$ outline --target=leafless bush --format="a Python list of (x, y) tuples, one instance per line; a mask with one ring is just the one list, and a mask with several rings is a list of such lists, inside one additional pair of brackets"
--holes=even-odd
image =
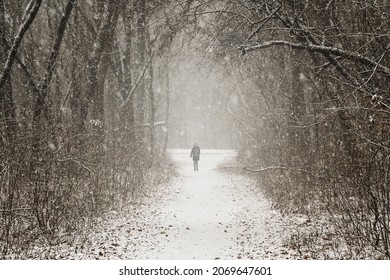
[[(32, 157), (29, 143), (24, 144), (17, 145), (18, 154), (7, 158), (2, 154), (1, 187), (0, 191), (1, 227), (0, 233), (3, 256), (10, 252), (21, 252), (27, 248), (30, 242), (43, 237), (50, 246), (62, 241), (64, 237), (85, 226), (95, 218), (105, 212), (116, 209), (145, 195), (142, 191), (146, 184), (156, 183), (169, 177), (161, 163), (156, 165), (160, 172), (151, 169), (147, 163), (134, 162), (131, 157), (136, 155), (131, 149), (127, 154), (125, 148), (108, 144), (103, 158), (98, 161), (93, 160), (97, 155), (93, 153), (93, 149), (84, 148), (89, 152), (83, 153), (69, 142), (59, 142), (45, 147), (41, 146), (39, 152), (39, 161), (36, 166), (27, 160)], [(82, 142), (89, 143), (90, 139), (84, 138)], [(91, 164), (91, 162), (98, 162), (98, 164)], [(23, 137), (28, 141), (28, 137)]]

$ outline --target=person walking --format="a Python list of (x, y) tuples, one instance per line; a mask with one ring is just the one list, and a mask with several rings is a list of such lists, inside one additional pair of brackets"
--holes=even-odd
[(194, 171), (198, 171), (198, 163), (200, 156), (200, 148), (195, 142), (194, 144), (191, 151), (190, 157), (192, 157), (194, 164)]

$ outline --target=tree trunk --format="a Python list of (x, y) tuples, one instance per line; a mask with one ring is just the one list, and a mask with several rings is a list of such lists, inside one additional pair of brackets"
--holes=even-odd
[(133, 7), (130, 5), (126, 5), (126, 9), (123, 9), (123, 18), (125, 34), (126, 47), (124, 51), (123, 58), (120, 58), (123, 65), (123, 77), (122, 96), (123, 100), (127, 100), (128, 97), (130, 101), (126, 103), (122, 108), (122, 119), (128, 135), (127, 140), (130, 145), (134, 145), (135, 140), (134, 127), (135, 129), (134, 102), (134, 95), (129, 97), (133, 84), (131, 67), (132, 69), (132, 52), (131, 52), (133, 41), (134, 31), (134, 27), (132, 22), (134, 14), (133, 11)]
[(9, 52), (2, 75), (0, 79), (0, 90), (11, 74), (12, 66), (16, 58), (16, 55), (25, 34), (30, 27), (36, 16), (41, 5), (42, 0), (31, 0), (26, 9), (26, 11), (23, 17), (24, 20), (15, 38), (12, 46)]
[(164, 137), (164, 141), (163, 152), (166, 152), (168, 144), (169, 136), (169, 126), (170, 106), (170, 75), (169, 60), (167, 57), (166, 61), (165, 76), (165, 90), (166, 94), (165, 99), (166, 106), (165, 110), (165, 124)]
[(30, 2), (25, 14), (25, 20), (21, 26), (19, 31), (11, 47), (8, 46), (6, 35), (6, 29), (7, 25), (5, 19), (4, 1), (0, 0), (0, 66), (3, 70), (0, 82), (0, 108), (2, 113), (0, 115), (1, 120), (4, 120), (7, 144), (11, 144), (15, 140), (14, 138), (17, 126), (15, 107), (12, 90), (11, 75), (11, 69), (14, 61), (17, 60), (17, 52), (25, 33), (31, 25), (39, 9), (41, 1), (36, 1), (34, 5), (32, 1)]
[(59, 52), (62, 41), (67, 25), (69, 19), (76, 1), (77, 0), (68, 0), (63, 17), (61, 19), (56, 34), (56, 38), (51, 51), (48, 64), (46, 70), (46, 74), (41, 86), (37, 100), (35, 105), (34, 116), (34, 121), (37, 121), (40, 117), (44, 109), (47, 95), (48, 95), (48, 91), (52, 78), (55, 69), (55, 65)]
[[(145, 121), (146, 104), (145, 79), (143, 75), (139, 82), (138, 88), (135, 97), (135, 112), (136, 134), (135, 132), (136, 140), (136, 150), (140, 157), (140, 159), (144, 159), (144, 157), (147, 153), (146, 148), (147, 150), (145, 135), (145, 129), (143, 125)], [(137, 0), (135, 4), (135, 12), (137, 15), (137, 28), (136, 53), (135, 57), (136, 65), (136, 73), (141, 73), (146, 66), (146, 13), (145, 0)]]
[(302, 125), (306, 110), (305, 105), (304, 89), (303, 84), (301, 79), (302, 71), (302, 66), (300, 65), (302, 57), (299, 52), (293, 51), (291, 54), (291, 90), (290, 97), (289, 120), (289, 128), (290, 148), (291, 154), (293, 158), (299, 158), (305, 150), (306, 134), (303, 128), (299, 128)]
[[(150, 163), (151, 167), (154, 164), (155, 156), (156, 141), (155, 136), (155, 128), (156, 130), (155, 123), (155, 117), (156, 113), (155, 102), (155, 96), (153, 88), (154, 76), (153, 62), (149, 61), (148, 64), (148, 71), (147, 86), (150, 108), (150, 129), (149, 133), (150, 141)], [(150, 34), (148, 30), (146, 30), (148, 46), (147, 50), (147, 54), (149, 58), (149, 60), (152, 56), (152, 49), (151, 43)]]
[[(104, 87), (105, 79), (109, 66), (111, 49), (117, 21), (120, 10), (119, 4), (120, 0), (109, 0), (104, 11), (103, 18), (99, 28), (96, 40), (93, 47), (92, 53), (87, 66), (87, 84), (86, 95), (88, 103), (84, 105), (92, 104), (91, 117), (93, 121), (93, 128), (94, 134), (98, 139), (99, 144), (101, 144), (103, 140), (104, 128)], [(82, 117), (85, 122), (88, 111), (88, 107), (84, 107), (82, 113)]]

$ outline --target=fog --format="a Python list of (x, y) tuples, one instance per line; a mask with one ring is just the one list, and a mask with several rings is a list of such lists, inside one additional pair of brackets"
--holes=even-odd
[(237, 147), (235, 136), (235, 127), (232, 123), (229, 111), (234, 109), (237, 105), (237, 96), (234, 89), (235, 85), (232, 81), (232, 77), (230, 73), (223, 73), (219, 67), (215, 67), (211, 73), (207, 64), (200, 64), (196, 57), (200, 57), (200, 52), (196, 55), (190, 56), (181, 56), (180, 59), (173, 62), (173, 66), (170, 72), (171, 81), (170, 96), (171, 102), (169, 124), (169, 137), (168, 148), (189, 148), (195, 142), (203, 148), (214, 149), (233, 149)]

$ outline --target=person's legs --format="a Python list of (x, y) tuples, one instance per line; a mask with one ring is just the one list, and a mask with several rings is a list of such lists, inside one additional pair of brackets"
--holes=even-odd
[(198, 171), (198, 161), (196, 161), (198, 160), (194, 161), (195, 166), (195, 170)]

